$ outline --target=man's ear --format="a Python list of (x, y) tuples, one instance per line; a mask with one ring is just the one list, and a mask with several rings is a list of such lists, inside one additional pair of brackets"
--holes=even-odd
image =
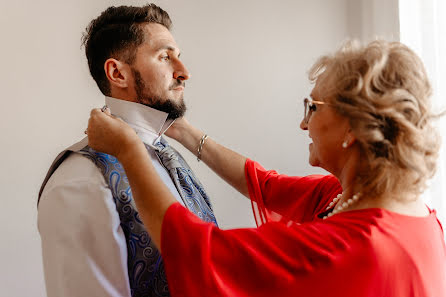
[(129, 82), (131, 78), (131, 70), (128, 64), (122, 62), (113, 58), (110, 58), (105, 61), (104, 66), (105, 73), (109, 81), (110, 85), (115, 87), (121, 89), (127, 88), (129, 86)]

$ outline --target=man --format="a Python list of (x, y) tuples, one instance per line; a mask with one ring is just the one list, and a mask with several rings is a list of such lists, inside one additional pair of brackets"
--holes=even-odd
[[(42, 241), (42, 252), (48, 297), (97, 296), (135, 296), (168, 296), (168, 289), (161, 257), (139, 218), (125, 173), (114, 157), (96, 152), (87, 146), (86, 139), (60, 154), (51, 167), (39, 193), (38, 214), (38, 226)], [(206, 194), (183, 159), (161, 136), (176, 118), (181, 117), (186, 109), (183, 99), (184, 85), (190, 74), (179, 58), (180, 51), (170, 32), (171, 21), (168, 14), (153, 3), (142, 7), (110, 7), (88, 25), (84, 41), (90, 72), (102, 93), (106, 96), (105, 101), (112, 114), (122, 119), (132, 126), (146, 145), (157, 171), (178, 201), (207, 221), (216, 222)]]

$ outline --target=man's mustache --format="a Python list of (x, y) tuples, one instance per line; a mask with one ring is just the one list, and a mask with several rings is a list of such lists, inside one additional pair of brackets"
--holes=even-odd
[(173, 82), (169, 88), (171, 90), (181, 86), (182, 87), (184, 88), (185, 86), (185, 82), (179, 79), (177, 79), (177, 80)]

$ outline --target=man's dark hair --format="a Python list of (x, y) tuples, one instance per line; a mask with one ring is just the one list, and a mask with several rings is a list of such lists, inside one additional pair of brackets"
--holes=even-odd
[(110, 85), (104, 70), (104, 64), (106, 60), (112, 57), (121, 60), (128, 64), (132, 64), (135, 58), (137, 47), (144, 42), (144, 32), (141, 25), (145, 23), (158, 23), (170, 30), (172, 22), (167, 12), (154, 4), (148, 4), (141, 7), (128, 6), (110, 7), (100, 14), (100, 16), (90, 22), (82, 39), (85, 50), (90, 72), (102, 93), (106, 95), (110, 96)]

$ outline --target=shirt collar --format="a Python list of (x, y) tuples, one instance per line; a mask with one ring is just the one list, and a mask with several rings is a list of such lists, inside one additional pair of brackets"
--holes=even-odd
[(154, 109), (150, 107), (137, 103), (105, 96), (105, 102), (113, 115), (119, 117), (131, 126), (145, 143), (150, 144), (154, 144), (161, 135), (173, 124), (174, 120), (170, 119), (167, 119), (168, 113)]

